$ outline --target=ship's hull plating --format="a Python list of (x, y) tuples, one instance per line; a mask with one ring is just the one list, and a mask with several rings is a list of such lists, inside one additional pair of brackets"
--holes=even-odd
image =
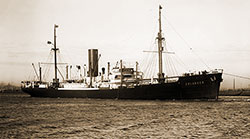
[(217, 73), (215, 74), (200, 75), (188, 76), (180, 77), (177, 82), (169, 83), (156, 84), (142, 85), (136, 86), (133, 88), (108, 89), (92, 90), (60, 90), (52, 88), (22, 88), (23, 91), (29, 94), (33, 97), (53, 97), (58, 98), (56, 97), (65, 98), (89, 98), (112, 99), (216, 99), (218, 96), (220, 84), (222, 80), (222, 73)]

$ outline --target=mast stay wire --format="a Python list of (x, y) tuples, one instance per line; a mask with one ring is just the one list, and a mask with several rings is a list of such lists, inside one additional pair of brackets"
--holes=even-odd
[(173, 61), (170, 55), (169, 58), (168, 58), (171, 66), (172, 65), (171, 67), (173, 68), (173, 74), (178, 75), (178, 73), (174, 64), (173, 65)]
[[(43, 78), (44, 79), (46, 80), (47, 79), (49, 75), (47, 73), (50, 71), (51, 65), (47, 65), (49, 66), (46, 66), (44, 71)], [(52, 51), (50, 51), (49, 55), (46, 61), (47, 62), (51, 62), (52, 60), (52, 56), (53, 58), (52, 53)]]
[[(152, 67), (153, 63), (154, 65), (155, 59), (154, 53), (146, 53), (143, 59), (142, 60), (142, 65), (141, 69), (144, 71), (145, 75), (145, 76), (149, 76), (151, 79), (151, 75), (154, 74), (150, 72), (152, 72), (153, 65)], [(156, 25), (154, 31), (155, 29), (155, 31), (153, 35), (152, 34), (151, 42), (148, 49), (151, 51), (155, 49), (154, 48), (156, 43), (155, 37), (156, 31), (156, 27), (157, 27)]]
[(152, 73), (152, 69), (155, 61), (154, 59), (154, 57), (155, 59), (154, 54), (150, 53), (151, 54), (147, 54), (147, 56), (146, 63), (148, 64), (142, 64), (145, 66), (142, 67), (145, 72), (144, 71), (146, 78), (147, 76), (151, 77)]
[[(172, 64), (172, 61), (171, 59), (170, 56), (168, 58), (166, 58), (165, 62), (166, 61), (166, 63), (168, 63), (169, 66), (168, 67), (171, 67), (169, 69), (170, 72), (172, 72), (172, 75), (175, 75), (177, 72), (174, 65)], [(167, 56), (166, 56), (167, 57)]]
[[(166, 75), (169, 75), (174, 73), (172, 68), (173, 68), (169, 61), (168, 57), (169, 56), (165, 55), (163, 57), (164, 66)], [(166, 43), (163, 43), (163, 47), (164, 45)], [(164, 69), (163, 68), (163, 70), (164, 70)]]
[(172, 68), (171, 68), (167, 58), (164, 58), (163, 61), (164, 63), (164, 67), (168, 67), (170, 68), (165, 68), (165, 73), (166, 75), (170, 75), (172, 71)]
[(188, 47), (190, 51), (194, 53), (197, 57), (206, 67), (206, 69), (207, 67), (210, 71), (211, 69), (204, 61), (193, 49), (189, 44), (182, 36), (183, 35), (179, 35), (181, 34), (177, 32), (177, 31), (167, 18), (163, 15), (163, 16), (166, 20), (175, 33), (181, 38), (179, 39), (182, 39), (186, 45), (186, 47)]
[[(168, 54), (165, 55), (165, 59), (164, 62), (165, 60), (168, 64), (169, 62), (169, 66), (172, 71), (172, 74), (178, 74), (178, 73), (174, 64), (173, 65), (173, 60), (171, 59), (171, 55), (166, 55)], [(168, 50), (168, 48), (166, 46), (166, 41), (163, 41), (163, 48), (164, 46), (167, 52)], [(167, 71), (167, 66), (166, 69)]]
[[(154, 75), (156, 75), (155, 71), (156, 73), (157, 62), (157, 56), (154, 56), (157, 54), (153, 53), (150, 53), (151, 57), (149, 60), (150, 60), (150, 64), (147, 65), (150, 67), (149, 74), (149, 78), (154, 77)], [(155, 43), (153, 44), (152, 51), (156, 45), (156, 40)]]
[(232, 73), (227, 73), (223, 72), (223, 74), (234, 77), (238, 77), (238, 78), (250, 80), (250, 78), (249, 77), (245, 77), (240, 75), (230, 74)]
[[(71, 78), (73, 78), (77, 77), (77, 71), (76, 70), (72, 70), (73, 68), (74, 66), (78, 65), (82, 65), (83, 64), (84, 66), (84, 63), (76, 64), (75, 61), (74, 62), (69, 54), (69, 53), (68, 49), (63, 49), (63, 51), (68, 58), (70, 63), (72, 64), (68, 65), (70, 69), (69, 69), (71, 73)], [(61, 53), (59, 56), (58, 54), (59, 60), (64, 61), (67, 63), (68, 63), (65, 59)], [(60, 48), (65, 48), (66, 46), (59, 45), (62, 47)], [(72, 69), (70, 68), (71, 66), (72, 68)], [(65, 73), (67, 72), (62, 72)], [(64, 71), (63, 69), (62, 71)], [(86, 64), (87, 66), (87, 63)]]
[[(63, 56), (63, 54), (62, 56), (59, 52), (58, 56), (58, 60), (62, 62), (62, 63), (65, 62), (66, 62), (66, 61)], [(66, 64), (67, 66), (67, 63), (61, 65), (65, 65)], [(65, 73), (65, 72), (64, 71), (64, 73)]]
[[(63, 49), (63, 50), (68, 58), (69, 58), (69, 62), (73, 64), (71, 64), (68, 66), (77, 65), (75, 63), (70, 56), (69, 53), (68, 49)], [(64, 48), (64, 46), (61, 47)], [(61, 46), (61, 45), (60, 44), (60, 46)]]
[(152, 63), (153, 61), (153, 66), (151, 66), (151, 72), (149, 73), (151, 73), (150, 77), (155, 77), (155, 75), (157, 75), (156, 71), (157, 73), (156, 67), (160, 65), (157, 65), (157, 56), (156, 58), (155, 54), (152, 53), (151, 55), (153, 56)]
[(28, 77), (28, 80), (34, 80), (34, 75), (33, 77), (34, 73), (33, 75), (33, 69), (31, 67), (30, 69)]
[(57, 69), (63, 80), (64, 82), (64, 77), (59, 69), (60, 68)]
[[(60, 64), (57, 69), (58, 69), (58, 71), (64, 81), (64, 76), (63, 75), (64, 73), (65, 74), (64, 70), (62, 70), (63, 72), (63, 74), (62, 73), (60, 70), (60, 67), (61, 69), (63, 65), (60, 66)], [(58, 55), (58, 60), (62, 62), (64, 61), (62, 60), (63, 58), (59, 53)]]
[(148, 63), (146, 66), (145, 72), (145, 76), (147, 76), (151, 77), (153, 73), (152, 73), (155, 63), (155, 58), (154, 54), (149, 54), (149, 58), (147, 63)]
[[(146, 54), (146, 58), (145, 63), (143, 60), (142, 65), (142, 69), (145, 70), (146, 75), (149, 71), (150, 73), (150, 71), (152, 64), (153, 55), (151, 54)], [(143, 64), (146, 63), (148, 64)]]
[[(190, 71), (189, 67), (185, 64), (185, 61), (184, 63), (180, 57), (179, 57), (177, 53), (174, 54), (174, 55), (176, 58), (175, 62), (176, 61), (178, 64), (179, 62), (179, 65), (183, 68), (188, 71)], [(169, 41), (165, 41), (168, 47), (173, 47), (167, 42)], [(167, 47), (166, 48), (167, 50)]]
[[(50, 66), (42, 66), (45, 68), (42, 68), (42, 80), (46, 81), (47, 76), (46, 78), (47, 75), (48, 77), (47, 72), (50, 70)], [(53, 56), (52, 53), (52, 51), (50, 51), (45, 62), (47, 62), (51, 60)], [(47, 43), (45, 44), (44, 42), (43, 45), (47, 47)], [(41, 63), (40, 66), (42, 65)], [(43, 73), (43, 71), (44, 71), (44, 72)]]

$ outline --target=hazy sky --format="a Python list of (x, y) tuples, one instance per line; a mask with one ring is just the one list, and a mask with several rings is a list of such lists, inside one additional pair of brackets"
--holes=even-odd
[[(154, 44), (158, 29), (158, 7), (160, 3), (163, 8), (162, 12), (163, 32), (166, 39), (166, 47), (171, 51), (175, 51), (177, 56), (186, 65), (186, 69), (179, 68), (181, 72), (187, 70), (205, 70), (206, 66), (198, 59), (202, 59), (211, 69), (224, 69), (224, 72), (250, 77), (250, 0), (107, 0), (103, 1), (99, 0), (0, 0), (0, 81), (13, 82), (17, 83), (22, 80), (26, 80), (30, 74), (34, 75), (31, 64), (46, 61), (51, 47), (45, 43), (49, 40), (53, 41), (53, 24), (59, 24), (57, 44), (60, 48), (60, 52), (68, 63), (81, 64), (87, 63), (87, 50), (90, 48), (97, 48), (102, 55), (100, 62), (103, 67), (109, 60), (113, 64), (120, 59), (132, 63), (136, 61), (142, 61), (143, 66), (145, 57), (149, 55), (142, 52), (144, 50), (153, 50)], [(237, 87), (247, 87), (250, 82), (249, 80), (236, 79), (236, 83)], [(224, 75), (224, 80), (223, 87), (232, 86), (232, 78)], [(176, 31), (186, 40), (184, 41), (174, 32)], [(192, 51), (186, 44), (186, 41), (192, 47)], [(151, 60), (156, 60), (157, 55), (151, 54), (155, 56)], [(174, 61), (174, 56), (170, 56)]]

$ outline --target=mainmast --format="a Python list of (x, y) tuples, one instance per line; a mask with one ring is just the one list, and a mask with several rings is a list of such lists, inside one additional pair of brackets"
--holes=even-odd
[(59, 87), (59, 79), (57, 77), (57, 50), (58, 50), (60, 49), (56, 48), (56, 28), (58, 28), (58, 25), (55, 24), (54, 27), (54, 48), (51, 49), (54, 50), (54, 57), (55, 71), (55, 77), (53, 81), (54, 85), (54, 87)]
[(157, 38), (158, 42), (158, 47), (159, 63), (159, 69), (158, 78), (158, 82), (162, 83), (163, 81), (164, 83), (164, 74), (162, 68), (162, 50), (163, 52), (162, 42), (164, 39), (162, 36), (161, 21), (161, 10), (162, 8), (160, 4), (159, 7), (159, 30)]

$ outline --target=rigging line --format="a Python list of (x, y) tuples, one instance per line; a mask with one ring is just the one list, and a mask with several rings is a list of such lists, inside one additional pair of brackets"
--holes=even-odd
[[(157, 25), (155, 24), (154, 28), (154, 32), (151, 38), (151, 41), (149, 47), (148, 45), (149, 48), (147, 49), (151, 50), (154, 49), (155, 43), (156, 45), (155, 35), (158, 30), (157, 29)], [(143, 62), (142, 60), (144, 66), (144, 64), (147, 66), (149, 66), (148, 62), (149, 64), (149, 58), (151, 55), (150, 54), (146, 54), (146, 59), (143, 58)], [(146, 63), (147, 64), (144, 63), (145, 61)]]
[(48, 67), (44, 74), (44, 78), (43, 76), (44, 79), (48, 79), (49, 75), (50, 76), (49, 72), (50, 73), (49, 71), (51, 71), (51, 66), (48, 66)]
[(43, 79), (46, 80), (47, 78), (47, 81), (50, 74), (48, 72), (50, 71), (51, 67), (52, 66), (48, 66), (47, 71), (45, 71)]
[[(152, 77), (156, 77), (159, 71), (158, 72), (159, 67), (158, 62), (159, 58), (158, 60), (158, 55), (155, 54), (157, 53), (151, 53), (153, 57), (152, 59), (153, 59), (152, 71), (151, 72), (150, 79)], [(156, 38), (155, 40), (154, 45), (152, 50), (156, 49), (158, 46), (158, 41), (157, 43)]]
[(153, 67), (154, 63), (151, 64), (153, 64), (150, 68), (148, 72), (148, 77), (151, 78), (152, 77), (154, 73), (152, 72), (154, 72), (154, 68)]
[(157, 69), (156, 71), (157, 68), (155, 67), (159, 66), (157, 62), (156, 56), (155, 59), (154, 58), (153, 62), (154, 60), (151, 73), (151, 77), (155, 77), (156, 74), (157, 76)]
[[(42, 79), (45, 79), (45, 75), (46, 73), (47, 67), (44, 67), (44, 70), (43, 68), (41, 69), (45, 72), (43, 73), (41, 74), (43, 74)], [(51, 50), (47, 57), (46, 61), (48, 61), (51, 57), (51, 52), (52, 54)]]
[(172, 68), (173, 75), (177, 74), (178, 73), (176, 69), (175, 64), (174, 64), (172, 59), (171, 56), (172, 55), (166, 55), (166, 57), (169, 63), (171, 70)]
[(230, 76), (236, 77), (244, 79), (250, 80), (250, 78), (249, 77), (245, 77), (240, 75), (230, 74), (232, 73), (227, 73), (223, 72), (223, 74)]
[(147, 69), (143, 69), (144, 72), (146, 77), (150, 76), (149, 75), (149, 73), (150, 67), (147, 67)]
[(170, 74), (174, 74), (173, 67), (172, 66), (169, 58), (167, 58), (167, 55), (165, 60), (169, 68), (168, 69)]
[(159, 66), (157, 60), (158, 62), (157, 57), (157, 56), (152, 57), (155, 59), (153, 59), (154, 63), (153, 61), (154, 66), (153, 64), (152, 68), (153, 72), (150, 72), (153, 74), (150, 76), (154, 77), (157, 76), (158, 71), (159, 72), (157, 67)]
[[(174, 61), (178, 62), (178, 64), (184, 67), (184, 70), (185, 68), (188, 72), (188, 69), (185, 63), (179, 58), (182, 63), (182, 65), (178, 60), (177, 58), (175, 61), (171, 55), (169, 55), (170, 62), (173, 66), (175, 73), (174, 74), (178, 75), (178, 72), (175, 66), (176, 65), (172, 63), (174, 63)], [(168, 43), (170, 42), (164, 41), (165, 43), (164, 44), (166, 48), (167, 49), (168, 48), (172, 48), (170, 44)], [(175, 52), (175, 55), (178, 59), (178, 56)], [(167, 45), (170, 47), (166, 47)]]
[(169, 57), (171, 64), (172, 62), (174, 72), (176, 72), (173, 74), (178, 75), (178, 72), (174, 64), (173, 65), (174, 62), (172, 61), (174, 61), (170, 55)]
[[(64, 70), (59, 71), (59, 68), (64, 69), (65, 68), (64, 65), (58, 65), (58, 70), (63, 80), (64, 80), (63, 74), (64, 75), (66, 75), (66, 71)], [(58, 54), (59, 61), (63, 62), (63, 61), (67, 62), (66, 61), (63, 56), (62, 54)], [(61, 71), (62, 71), (62, 72), (61, 73)]]
[[(47, 65), (47, 71), (46, 69), (44, 76), (45, 74), (45, 78), (43, 79), (48, 79), (49, 81), (49, 77), (51, 72), (50, 73), (52, 65)], [(50, 62), (54, 60), (52, 60), (53, 58), (53, 53), (51, 50), (50, 55), (50, 59), (48, 59), (48, 61), (45, 62)]]
[(210, 70), (212, 69), (203, 61), (205, 60), (202, 60), (202, 59), (193, 49), (185, 39), (178, 33), (174, 27), (170, 22), (165, 16), (163, 16), (169, 24), (170, 26), (179, 37), (183, 40), (186, 45), (191, 51), (192, 52), (196, 55), (203, 64)]
[[(176, 54), (175, 56), (177, 57), (174, 58), (177, 63), (179, 64), (181, 69), (185, 69), (185, 71), (189, 71), (189, 70), (186, 66)], [(179, 59), (178, 60), (178, 58), (179, 58)]]
[[(146, 58), (143, 58), (143, 61), (142, 62), (143, 62), (143, 64), (145, 64), (146, 66), (149, 66), (148, 62), (149, 63), (149, 61), (151, 58), (150, 58), (151, 57), (151, 53), (146, 53)], [(153, 44), (154, 38), (152, 36), (151, 42), (149, 48), (148, 48), (149, 50), (153, 50), (155, 45), (155, 42)], [(146, 64), (145, 63), (146, 63)]]
[(147, 73), (149, 69), (150, 71), (150, 66), (152, 65), (152, 61), (153, 57), (152, 53), (146, 53), (147, 56), (146, 59), (145, 63), (143, 63), (144, 67), (142, 68), (144, 68)]
[(153, 53), (148, 54), (150, 55), (150, 56), (147, 63), (149, 63), (146, 65), (150, 68), (151, 68), (153, 63), (154, 63), (154, 59), (155, 55), (154, 57), (155, 54)]
[[(174, 65), (171, 60), (170, 57), (171, 56), (166, 55), (165, 58), (165, 60), (169, 68), (165, 67), (166, 68), (166, 72), (168, 68), (170, 73), (172, 72), (173, 76), (175, 73), (174, 69), (175, 69)], [(166, 41), (163, 41), (163, 48), (164, 46), (167, 52), (168, 50), (167, 46), (166, 48), (167, 44), (166, 46)]]
[(144, 69), (148, 69), (149, 65), (149, 63), (148, 65), (151, 55), (148, 53), (147, 52), (144, 56), (144, 58), (142, 62), (142, 66), (143, 64), (142, 68)]
[[(182, 67), (183, 68), (188, 71), (191, 70), (189, 68), (185, 63), (185, 61), (184, 63), (180, 57), (179, 57), (177, 53), (176, 52), (174, 56), (176, 57), (176, 63), (177, 61)], [(172, 47), (168, 41), (166, 41), (167, 45), (172, 48)], [(180, 61), (178, 61), (178, 60), (179, 60)]]
[[(47, 74), (50, 70), (51, 66), (49, 65), (47, 65), (44, 71), (43, 78), (44, 79), (48, 78), (45, 76), (49, 76)], [(52, 51), (50, 51), (49, 56), (46, 62), (48, 62), (52, 61)]]
[(178, 55), (174, 55), (176, 56), (176, 60), (181, 66), (182, 64), (182, 68), (183, 66), (185, 70), (190, 71), (191, 70), (181, 59)]
[(57, 69), (63, 80), (64, 82), (64, 78), (60, 70), (59, 69), (58, 67)]
[(58, 53), (58, 64), (60, 62), (64, 63), (62, 62), (66, 60), (63, 60), (63, 58), (61, 54), (62, 53)]
[(45, 62), (49, 62), (47, 61), (51, 60), (52, 55), (52, 51), (50, 51), (47, 58)]
[(69, 59), (70, 63), (73, 63), (71, 65), (75, 64), (70, 55), (68, 54), (70, 54), (68, 50), (69, 49), (64, 49), (64, 51), (66, 55)]
[[(146, 69), (145, 70), (146, 75), (150, 76), (151, 73), (151, 70), (152, 70), (152, 64), (153, 64), (153, 60), (152, 59), (153, 59), (153, 57), (152, 54), (150, 54), (150, 59), (148, 59), (148, 63)], [(151, 60), (150, 59), (151, 59)]]
[[(51, 61), (52, 57), (52, 51), (50, 51), (49, 56), (48, 55), (46, 62), (45, 60), (46, 63)], [(46, 67), (45, 70), (46, 72), (47, 66), (44, 66)]]
[[(163, 57), (164, 64), (166, 65), (164, 65), (166, 73), (166, 75), (169, 74), (171, 74), (172, 70), (171, 72), (171, 66), (168, 62), (168, 58), (167, 57), (169, 56), (165, 55)], [(164, 48), (165, 48), (167, 52), (168, 50), (166, 46), (166, 41), (163, 41), (162, 43)], [(168, 74), (168, 72), (169, 72), (169, 73)]]
[[(146, 61), (146, 69), (145, 76), (149, 75), (151, 79), (151, 75), (155, 73), (152, 73), (153, 70), (155, 72), (153, 65), (157, 65), (155, 63), (155, 59), (153, 58), (155, 58), (154, 54), (151, 53), (146, 55), (149, 57), (147, 57), (145, 61)], [(156, 46), (156, 42), (155, 35), (158, 30), (157, 31), (157, 26), (156, 24), (154, 31), (155, 29), (154, 34), (151, 39), (151, 42), (149, 46), (149, 50), (153, 50), (157, 47), (154, 46)], [(147, 70), (148, 68), (148, 72)]]
[(167, 55), (165, 59), (166, 60), (164, 60), (166, 64), (166, 71), (170, 72), (169, 73), (169, 75), (173, 74), (173, 71), (168, 58), (167, 59)]
[(170, 66), (169, 65), (167, 61), (167, 58), (164, 58), (163, 61), (164, 62), (165, 74), (167, 75), (171, 74)]
[(57, 55), (59, 56), (59, 59), (63, 64), (63, 60), (66, 64), (68, 64), (65, 59), (63, 55), (61, 53)]
[(31, 77), (33, 74), (33, 70), (34, 69), (30, 68), (28, 77), (27, 78), (28, 80), (32, 80), (33, 77)]
[(155, 60), (154, 59), (154, 55), (153, 57), (154, 53), (153, 55), (151, 52), (150, 57), (148, 64), (148, 69), (147, 73), (150, 78), (151, 78), (152, 74), (153, 76), (153, 72), (154, 68), (153, 70), (155, 63), (154, 65)]
[(172, 72), (173, 75), (177, 75), (175, 74), (177, 73), (174, 65), (172, 62), (172, 61), (170, 57), (168, 59)]
[(149, 77), (153, 76), (154, 72), (154, 68), (155, 64), (154, 65), (154, 60), (152, 60), (150, 64), (149, 69), (147, 72), (147, 73)]
[(157, 60), (158, 62), (157, 58), (158, 57), (154, 55), (157, 55), (155, 53), (151, 53), (152, 55), (152, 61), (153, 63), (151, 67), (151, 73), (150, 78), (153, 77), (155, 77), (157, 75), (158, 71), (157, 68), (158, 70), (158, 65), (159, 67)]
[[(59, 61), (63, 62), (62, 57), (61, 55), (58, 55), (58, 61)], [(62, 64), (60, 67), (60, 65), (57, 66), (61, 68), (62, 67), (64, 66)], [(63, 71), (64, 71), (64, 70), (63, 69)]]

